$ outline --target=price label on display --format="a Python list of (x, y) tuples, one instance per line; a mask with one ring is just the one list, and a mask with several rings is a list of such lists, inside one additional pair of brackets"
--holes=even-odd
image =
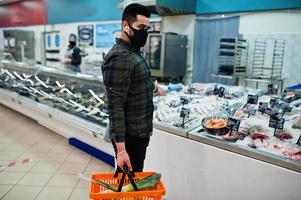
[(298, 139), (296, 144), (301, 146), (301, 133)]
[(284, 112), (291, 112), (293, 107), (292, 107), (290, 103), (283, 102), (285, 103), (281, 103), (280, 106), (280, 107), (283, 111)]
[(241, 121), (237, 119), (232, 118), (228, 118), (227, 127), (232, 130), (238, 131), (240, 126)]
[(258, 95), (251, 95), (249, 94), (247, 98), (247, 103), (250, 104), (257, 104), (258, 102), (258, 97), (259, 99)]
[(213, 94), (218, 94), (219, 89), (218, 84), (215, 84), (213, 91)]
[(189, 95), (190, 94), (194, 94), (195, 93), (195, 89), (192, 85), (191, 83), (188, 88)]
[(279, 107), (280, 99), (278, 98), (272, 98), (271, 97), (270, 102), (271, 107)]
[(277, 119), (277, 118), (270, 117), (269, 126), (269, 127), (277, 129), (283, 129), (285, 120), (284, 118)]
[(279, 119), (282, 118), (283, 114), (283, 111), (282, 113), (280, 109), (275, 107), (276, 108), (272, 108), (270, 113), (270, 117), (275, 119)]
[(268, 93), (271, 94), (277, 94), (278, 92), (278, 85), (274, 84), (269, 84), (268, 87)]
[(259, 104), (258, 111), (261, 112), (263, 113), (261, 114), (265, 113), (268, 108), (268, 103), (264, 102), (259, 102)]
[(244, 113), (248, 114), (248, 118), (250, 115), (255, 115), (256, 113), (256, 109), (254, 107), (248, 106), (244, 111)]
[(218, 92), (218, 96), (222, 98), (225, 96), (225, 88), (224, 87), (220, 87)]
[(247, 110), (248, 115), (250, 116), (251, 115), (255, 115), (256, 113), (256, 109), (252, 108), (251, 108)]
[(188, 104), (189, 100), (190, 99), (186, 96), (181, 96), (180, 99), (181, 103), (184, 104)]
[(188, 108), (182, 108), (180, 113), (180, 117), (184, 118), (189, 117), (190, 113), (190, 109)]
[(227, 107), (226, 110), (228, 112), (229, 116), (233, 116), (235, 114), (236, 110), (230, 107)]
[(265, 111), (265, 112), (267, 115), (271, 115), (271, 108), (267, 108)]
[(214, 95), (217, 95), (222, 98), (225, 96), (225, 88), (223, 87), (218, 87), (217, 83), (214, 87), (213, 92)]

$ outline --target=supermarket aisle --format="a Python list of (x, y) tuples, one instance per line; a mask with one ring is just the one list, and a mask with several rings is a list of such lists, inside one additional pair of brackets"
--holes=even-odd
[(88, 199), (88, 183), (77, 178), (77, 173), (83, 173), (87, 174), (96, 173), (104, 173), (111, 172), (115, 169), (108, 165), (69, 145), (67, 139), (50, 130), (45, 128), (28, 118), (14, 111), (0, 105), (0, 165), (6, 165), (13, 160), (23, 160), (29, 158), (34, 160), (26, 164), (20, 164), (7, 168), (0, 172), (0, 200), (48, 200), (52, 199), (57, 200), (81, 200)]

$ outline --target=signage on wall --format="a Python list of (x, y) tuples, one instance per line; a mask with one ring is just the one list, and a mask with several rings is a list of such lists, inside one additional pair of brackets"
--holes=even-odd
[(58, 50), (60, 46), (61, 42), (60, 33), (59, 31), (52, 31), (50, 32), (45, 32), (45, 40), (46, 50)]
[(97, 24), (96, 27), (96, 47), (112, 47), (115, 43), (115, 38), (119, 35), (121, 31), (121, 27), (120, 23), (115, 23), (113, 24)]
[(52, 66), (55, 67), (60, 67), (61, 65), (60, 61), (61, 61), (60, 53), (61, 41), (61, 36), (59, 31), (51, 31), (49, 32), (44, 32), (45, 36), (44, 38), (45, 50), (45, 57), (46, 65)]
[(60, 38), (59, 34), (55, 34), (55, 46), (57, 49), (60, 45)]
[(94, 44), (94, 26), (92, 25), (79, 25), (78, 28), (78, 34), (79, 40), (79, 44), (87, 44), (91, 46), (95, 45)]
[(47, 47), (50, 48), (51, 46), (51, 35), (47, 35)]

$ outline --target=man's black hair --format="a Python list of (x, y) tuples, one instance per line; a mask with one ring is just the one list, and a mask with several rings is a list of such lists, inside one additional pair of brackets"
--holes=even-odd
[(122, 21), (126, 21), (131, 25), (136, 21), (137, 17), (137, 15), (142, 15), (148, 18), (150, 18), (151, 13), (150, 12), (146, 7), (140, 4), (134, 3), (127, 6), (126, 7), (123, 12), (122, 19)]

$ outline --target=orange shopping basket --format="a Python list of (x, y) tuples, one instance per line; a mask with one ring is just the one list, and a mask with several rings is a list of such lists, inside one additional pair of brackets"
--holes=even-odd
[[(93, 200), (127, 200), (161, 200), (161, 198), (165, 193), (165, 187), (160, 179), (155, 188), (148, 190), (128, 192), (110, 192), (104, 193), (102, 192), (108, 190), (108, 189), (92, 181), (90, 185), (90, 192), (89, 197)], [(133, 179), (137, 181), (138, 180), (151, 175), (155, 174), (155, 172), (141, 172), (135, 173), (135, 178), (132, 178), (131, 173), (125, 172), (127, 173), (113, 174), (93, 174), (91, 177), (92, 180), (99, 180), (103, 182), (107, 183), (115, 187), (118, 187), (119, 191), (120, 191), (123, 184), (128, 184), (132, 183), (133, 187), (137, 190), (136, 184), (134, 183)]]

